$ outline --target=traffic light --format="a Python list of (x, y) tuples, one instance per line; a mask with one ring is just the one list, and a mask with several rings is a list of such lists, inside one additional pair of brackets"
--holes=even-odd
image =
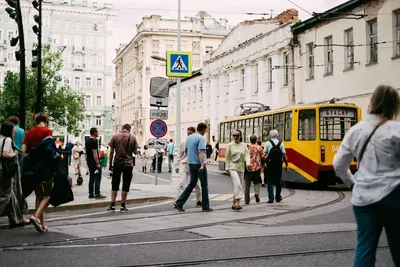
[(26, 81), (25, 48), (24, 34), (23, 25), (22, 13), (21, 9), (20, 0), (6, 0), (8, 7), (5, 8), (5, 11), (9, 14), (10, 18), (14, 20), (18, 26), (18, 37), (13, 37), (10, 41), (10, 46), (15, 47), (19, 42), (19, 49), (15, 53), (16, 60), (20, 62), (20, 97), (19, 101), (20, 109), (19, 111), (20, 123), (21, 128), (25, 128), (25, 108), (26, 92), (25, 85)]
[(32, 67), (38, 69), (37, 74), (38, 72), (37, 83), (37, 95), (36, 112), (42, 112), (42, 102), (43, 97), (42, 82), (42, 0), (34, 0), (32, 3), (33, 8), (37, 10), (38, 14), (34, 15), (34, 20), (36, 23), (32, 28), (33, 32), (36, 34), (38, 39), (37, 46), (32, 49)]

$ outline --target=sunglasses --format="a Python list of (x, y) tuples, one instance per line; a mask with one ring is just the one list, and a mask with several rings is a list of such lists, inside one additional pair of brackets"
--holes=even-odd
[(240, 135), (233, 135), (233, 137), (238, 138), (236, 137), (240, 137)]

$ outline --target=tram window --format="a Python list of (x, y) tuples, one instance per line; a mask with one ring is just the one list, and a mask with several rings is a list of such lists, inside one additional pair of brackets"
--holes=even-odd
[(298, 140), (302, 140), (307, 141), (316, 139), (316, 111), (314, 110), (300, 110), (299, 113), (298, 134)]
[(260, 118), (255, 118), (254, 121), (254, 135), (258, 136), (257, 137), (257, 140), (261, 140), (261, 136), (262, 132), (261, 133), (262, 121), (262, 117), (258, 117)]
[(223, 124), (225, 123), (221, 123), (220, 126), (220, 131), (219, 138), (220, 142), (225, 143), (225, 140), (224, 127), (227, 123)]
[(284, 113), (277, 113), (279, 114), (274, 114), (274, 127), (273, 129), (277, 130), (280, 136), (280, 140), (283, 140), (284, 132)]
[(267, 115), (269, 116), (264, 116), (263, 131), (262, 141), (263, 140), (265, 142), (269, 140), (269, 134), (271, 129), (272, 131), (273, 127), (272, 115)]
[(241, 131), (243, 135), (245, 132), (245, 120), (241, 120), (237, 122), (237, 126), (236, 129)]
[(224, 126), (224, 142), (222, 143), (229, 143), (230, 141), (230, 123), (225, 123)]
[(350, 108), (320, 108), (320, 140), (332, 140), (338, 141), (342, 140), (349, 129), (357, 123), (357, 113), (356, 109)]
[(287, 141), (291, 141), (292, 131), (292, 112), (290, 111), (285, 113), (285, 123), (284, 140)]
[(246, 122), (246, 128), (245, 137), (243, 141), (246, 142), (250, 142), (250, 136), (253, 135), (253, 119), (247, 119)]
[(236, 129), (237, 129), (237, 123), (239, 122), (233, 121), (235, 122), (231, 122), (231, 126), (230, 130), (231, 129), (229, 134), (230, 134), (229, 138), (227, 139), (227, 143), (229, 143), (233, 140), (232, 139), (231, 133)]

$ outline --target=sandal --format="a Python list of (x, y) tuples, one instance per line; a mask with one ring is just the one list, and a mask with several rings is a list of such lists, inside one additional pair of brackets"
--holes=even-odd
[(48, 231), (48, 227), (46, 225), (42, 225), (43, 231), (43, 233), (47, 233)]
[(30, 219), (30, 221), (34, 226), (37, 231), (41, 233), (45, 233), (44, 232), (43, 228), (39, 219), (34, 216), (36, 215), (33, 215)]
[(30, 220), (24, 217), (22, 218), (24, 225), (28, 225), (31, 224)]

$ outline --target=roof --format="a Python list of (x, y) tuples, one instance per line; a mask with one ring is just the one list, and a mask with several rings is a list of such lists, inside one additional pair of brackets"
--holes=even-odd
[(359, 6), (365, 3), (371, 1), (369, 0), (349, 0), (349, 1), (328, 10), (322, 13), (315, 15), (309, 19), (305, 20), (306, 21), (299, 22), (292, 26), (292, 31), (294, 34), (298, 34), (312, 27), (321, 22), (321, 20), (325, 20), (329, 18), (333, 18), (341, 16), (343, 16), (343, 12), (354, 9), (354, 8)]
[[(189, 80), (198, 76), (201, 76), (202, 75), (201, 70), (200, 68), (199, 70), (197, 70), (192, 72), (192, 76), (183, 78), (184, 79), (181, 79), (182, 82), (185, 81)], [(169, 87), (175, 86), (178, 83), (175, 81), (171, 82), (170, 81)]]

